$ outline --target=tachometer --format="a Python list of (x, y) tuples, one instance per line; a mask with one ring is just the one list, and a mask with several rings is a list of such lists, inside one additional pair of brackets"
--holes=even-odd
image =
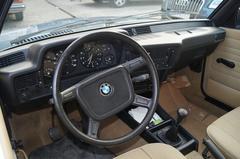
[(84, 45), (82, 50), (80, 52), (80, 57), (79, 55), (80, 62), (82, 65), (88, 68), (95, 68), (99, 66), (101, 64), (102, 60), (103, 52), (102, 54), (102, 49), (97, 45), (94, 43), (89, 43)]

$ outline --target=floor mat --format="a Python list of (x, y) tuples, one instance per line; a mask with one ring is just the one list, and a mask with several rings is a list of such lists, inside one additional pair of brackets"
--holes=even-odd
[(202, 145), (203, 138), (206, 136), (206, 130), (207, 126), (217, 119), (217, 117), (201, 108), (201, 107), (190, 102), (185, 98), (179, 89), (169, 82), (162, 85), (160, 91), (160, 95), (159, 102), (162, 107), (173, 117), (176, 118), (176, 112), (179, 107), (183, 107), (187, 109), (189, 113), (188, 117), (183, 121), (181, 125), (191, 133), (194, 137), (198, 139), (199, 143), (199, 151), (200, 153), (204, 149), (204, 145)]
[(65, 137), (60, 140), (45, 146), (41, 147), (34, 151), (29, 155), (29, 159), (111, 159), (115, 156), (109, 152), (105, 149), (96, 147), (88, 144), (83, 143), (76, 139), (67, 137)]

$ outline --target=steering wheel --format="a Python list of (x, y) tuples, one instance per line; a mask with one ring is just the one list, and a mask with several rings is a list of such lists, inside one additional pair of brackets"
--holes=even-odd
[[(150, 121), (156, 109), (159, 92), (159, 81), (157, 72), (154, 64), (151, 58), (143, 47), (126, 35), (120, 33), (104, 31), (106, 32), (98, 32), (89, 34), (74, 41), (68, 46), (60, 58), (54, 74), (53, 83), (53, 100), (56, 112), (62, 122), (70, 132), (78, 138), (87, 143), (102, 146), (111, 146), (128, 141), (143, 132)], [(105, 40), (106, 39), (117, 40), (127, 44), (133, 48), (140, 56), (140, 57), (134, 59), (92, 75), (80, 81), (76, 84), (61, 92), (60, 86), (61, 80), (61, 73), (63, 69), (64, 63), (70, 55), (72, 53), (86, 42), (94, 41), (97, 39)], [(148, 110), (146, 116), (137, 128), (125, 135), (114, 139), (99, 139), (98, 132), (101, 121), (115, 115), (128, 107), (133, 106), (131, 105), (147, 108)], [(153, 86), (152, 89), (152, 98), (147, 98), (135, 93), (131, 77), (131, 73), (145, 64), (148, 68)], [(63, 107), (63, 103), (72, 100), (77, 99), (79, 106), (89, 118), (87, 134), (78, 129), (69, 119)]]

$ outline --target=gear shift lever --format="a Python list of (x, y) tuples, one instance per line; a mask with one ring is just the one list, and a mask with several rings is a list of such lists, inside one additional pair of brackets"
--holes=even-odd
[(179, 140), (178, 133), (178, 128), (183, 119), (188, 115), (188, 111), (184, 108), (179, 108), (177, 111), (177, 117), (176, 121), (172, 127), (166, 132), (166, 135), (167, 139), (173, 142), (177, 142)]

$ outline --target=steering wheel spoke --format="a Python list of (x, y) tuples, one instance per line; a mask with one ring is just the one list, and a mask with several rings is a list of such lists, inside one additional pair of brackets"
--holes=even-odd
[(122, 64), (123, 67), (127, 70), (128, 70), (129, 73), (131, 73), (137, 69), (142, 67), (147, 64), (145, 62), (145, 60), (141, 57), (137, 57), (139, 58), (136, 58), (132, 60), (126, 62)]
[(65, 103), (74, 99), (75, 99), (76, 95), (76, 86), (75, 85), (61, 92), (61, 98), (63, 103)]
[(134, 99), (133, 104), (135, 106), (143, 107), (149, 109), (150, 109), (152, 101), (152, 100), (146, 97), (139, 95), (136, 94)]
[(93, 138), (98, 138), (98, 134), (100, 125), (100, 121), (95, 120), (89, 117), (88, 122), (88, 124), (87, 135)]

